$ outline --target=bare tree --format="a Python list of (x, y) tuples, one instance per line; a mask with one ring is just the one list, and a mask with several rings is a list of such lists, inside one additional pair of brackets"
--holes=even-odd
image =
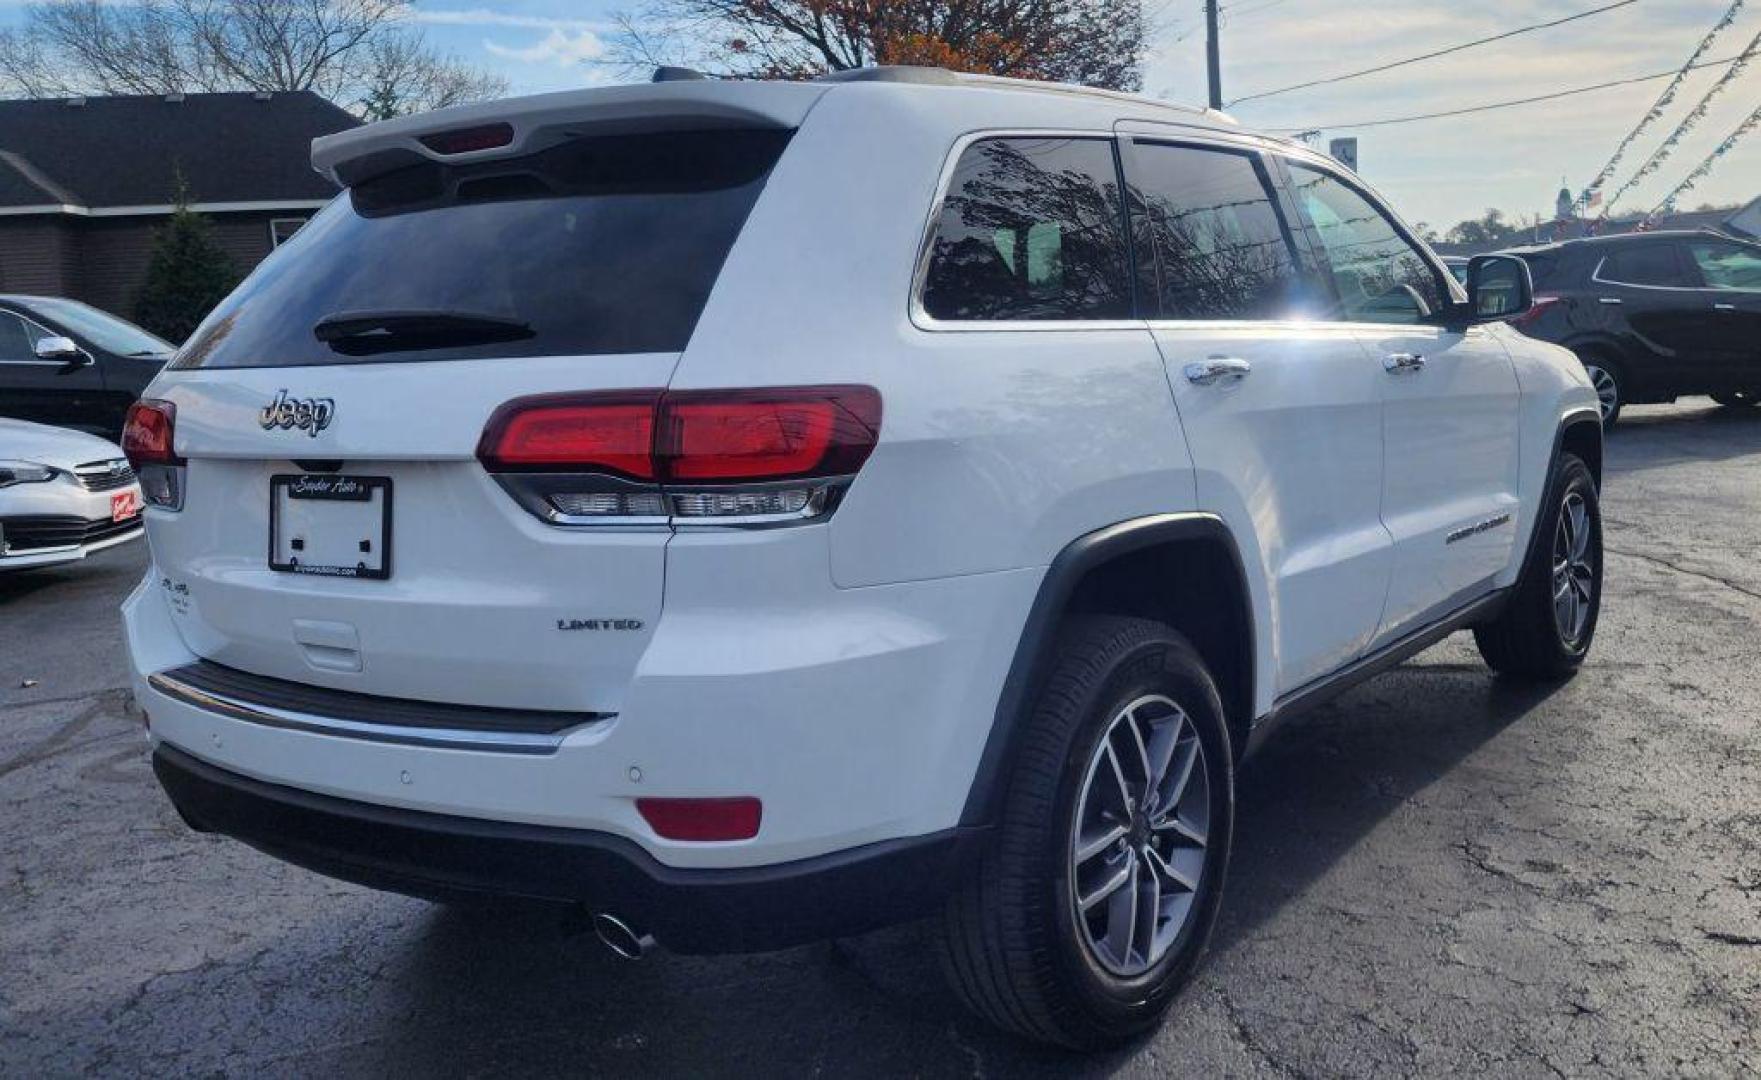
[(621, 15), (612, 58), (630, 69), (664, 63), (693, 63), (739, 77), (801, 78), (874, 64), (922, 64), (975, 72), (1072, 82), (1114, 89), (1135, 89), (1140, 85), (1146, 30), (1141, 0), (652, 0), (645, 8)]
[(410, 21), (402, 0), (137, 0), (115, 3), (104, 0), (58, 0), (28, 5), (22, 27), (0, 32), (0, 87), (33, 96), (97, 93), (147, 94), (231, 90), (285, 91), (311, 90), (372, 119), (498, 96), (506, 91), (506, 81), (436, 51)]

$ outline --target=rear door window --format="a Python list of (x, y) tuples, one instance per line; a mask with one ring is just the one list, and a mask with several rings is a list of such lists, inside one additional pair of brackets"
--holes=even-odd
[(1618, 250), (1606, 256), (1595, 276), (1603, 281), (1612, 283), (1656, 287), (1688, 287), (1692, 284), (1673, 244), (1665, 243), (1652, 243)]
[(1272, 199), (1270, 178), (1256, 155), (1247, 152), (1157, 143), (1134, 143), (1127, 166), (1135, 245), (1145, 315), (1152, 318), (1198, 320), (1262, 320), (1289, 316), (1299, 300), (1299, 276), (1285, 225)]
[[(356, 184), (289, 238), (197, 329), (172, 366), (214, 368), (680, 351), (686, 346), (719, 271), (791, 133), (777, 130), (722, 130), (581, 138), (524, 157), (453, 165), (428, 161)], [(452, 320), (407, 331), (320, 340), (313, 329), (338, 314), (439, 313)], [(507, 329), (474, 335), (462, 315)]]
[(1687, 246), (1705, 284), (1709, 288), (1761, 292), (1761, 249), (1724, 241), (1709, 240), (1705, 241), (1690, 241)]
[(922, 296), (923, 310), (937, 320), (1014, 321), (1120, 319), (1132, 316), (1132, 291), (1113, 145), (1107, 138), (984, 138), (967, 147), (958, 161), (932, 237)]
[(1331, 317), (1345, 321), (1405, 324), (1419, 323), (1442, 308), (1449, 295), (1440, 270), (1396, 228), (1389, 216), (1371, 200), (1338, 177), (1291, 162), (1292, 191), (1315, 236), (1338, 295)]

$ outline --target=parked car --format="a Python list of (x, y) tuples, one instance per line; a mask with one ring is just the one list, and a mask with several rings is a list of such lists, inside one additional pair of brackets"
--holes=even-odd
[(1605, 425), (1615, 424), (1624, 405), (1672, 401), (1683, 395), (1707, 394), (1728, 407), (1752, 407), (1761, 402), (1761, 245), (1710, 231), (1645, 233), (1575, 240), (1512, 250), (1529, 264), (1536, 288), (1535, 305), (1513, 322), (1527, 335), (1568, 347), (1581, 358), (1596, 387)]
[(171, 344), (122, 319), (76, 300), (0, 293), (0, 416), (73, 428), (114, 439), (119, 436), (127, 410), (175, 349)]
[(81, 432), (0, 417), (0, 572), (70, 562), (142, 536), (142, 493), (131, 466), (116, 445)]
[(1595, 630), (1602, 569), (1597, 494), (1602, 434), (1588, 377), (1570, 353), (1509, 329), (1531, 291), (1521, 259), (1478, 258), (1463, 289), (1370, 188), (1328, 158), (1206, 113), (1116, 94), (919, 69), (877, 69), (801, 83), (682, 80), (485, 103), (389, 121), (316, 141), (313, 164), (348, 189), (217, 309), (131, 412), (125, 445), (143, 475), (155, 568), (123, 610), (158, 779), (188, 822), (334, 876), (439, 899), (513, 894), (582, 906), (618, 952), (763, 950), (938, 913), (955, 986), (979, 1014), (1029, 1037), (1080, 1047), (1113, 1043), (1156, 1023), (1193, 970), (1218, 911), (1232, 840), (1236, 764), (1283, 722), (1457, 630), (1471, 629), (1494, 670), (1557, 679), (1582, 662)]

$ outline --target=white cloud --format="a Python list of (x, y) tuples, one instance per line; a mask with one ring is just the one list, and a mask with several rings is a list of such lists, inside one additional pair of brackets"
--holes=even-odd
[(600, 21), (577, 18), (523, 14), (498, 11), (482, 8), (456, 9), (441, 9), (411, 5), (406, 5), (406, 16), (410, 21), (422, 24), (441, 26), (481, 26), (523, 29), (578, 31), (604, 31), (609, 25)]
[(604, 58), (606, 48), (601, 38), (590, 29), (582, 29), (572, 34), (563, 28), (552, 28), (546, 36), (532, 45), (521, 47), (508, 46), (492, 41), (484, 41), (484, 47), (490, 54), (503, 59), (526, 64), (551, 64), (568, 67)]

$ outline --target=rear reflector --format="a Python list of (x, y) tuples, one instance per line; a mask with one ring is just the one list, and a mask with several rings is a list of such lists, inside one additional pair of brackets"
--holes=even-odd
[(423, 135), (418, 138), (425, 146), (437, 153), (452, 155), (508, 146), (512, 141), (514, 133), (512, 126), (506, 123), (494, 123), (479, 126)]
[(638, 811), (656, 834), (665, 839), (699, 842), (745, 840), (758, 835), (763, 805), (755, 797), (727, 797), (722, 798), (640, 798), (636, 800)]
[(121, 445), (124, 452), (137, 472), (145, 465), (153, 464), (172, 465), (183, 464), (183, 460), (177, 457), (173, 448), (176, 405), (168, 401), (144, 399), (131, 404), (127, 412)]

